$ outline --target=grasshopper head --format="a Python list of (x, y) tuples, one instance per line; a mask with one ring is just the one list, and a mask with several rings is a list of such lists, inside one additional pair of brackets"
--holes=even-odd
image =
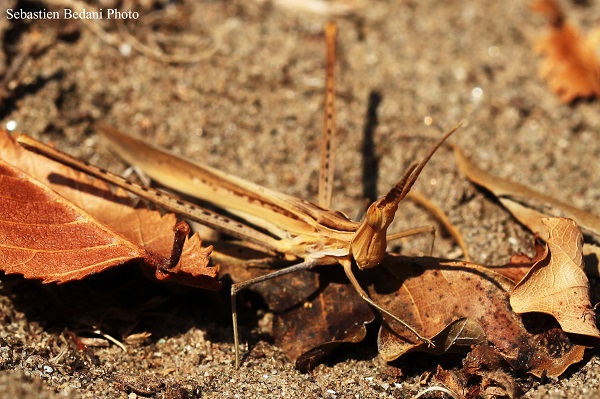
[(357, 229), (354, 237), (351, 243), (351, 252), (358, 266), (361, 270), (375, 267), (381, 262), (386, 253), (387, 244), (386, 240), (387, 230), (393, 220), (398, 207), (398, 203), (386, 201), (386, 196), (370, 205), (366, 213), (366, 217)]
[(382, 261), (386, 253), (387, 242), (386, 237), (388, 227), (394, 219), (395, 214), (398, 209), (399, 204), (406, 196), (416, 181), (419, 175), (429, 160), (446, 139), (456, 131), (461, 124), (444, 134), (438, 142), (430, 148), (425, 157), (418, 163), (414, 163), (409, 167), (401, 178), (391, 190), (383, 197), (379, 199), (369, 206), (365, 220), (359, 225), (351, 242), (350, 247), (350, 252), (353, 256), (358, 266), (361, 270), (375, 267)]

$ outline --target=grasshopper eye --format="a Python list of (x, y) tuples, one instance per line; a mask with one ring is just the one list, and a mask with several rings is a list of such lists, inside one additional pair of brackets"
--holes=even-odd
[(374, 229), (378, 229), (382, 228), (382, 225), (383, 219), (381, 210), (374, 204), (368, 208), (366, 216), (366, 223), (371, 227)]

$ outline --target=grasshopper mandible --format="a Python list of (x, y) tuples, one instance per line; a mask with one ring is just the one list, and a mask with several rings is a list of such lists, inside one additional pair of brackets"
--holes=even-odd
[(209, 202), (247, 221), (243, 223), (166, 193), (134, 184), (120, 177), (76, 159), (26, 136), (21, 136), (16, 140), (24, 147), (123, 188), (146, 200), (156, 203), (164, 208), (239, 239), (270, 254), (280, 254), (292, 259), (302, 259), (299, 263), (244, 282), (232, 284), (231, 297), (236, 369), (240, 367), (240, 349), (237, 317), (236, 294), (243, 288), (293, 272), (311, 269), (320, 265), (340, 264), (355, 290), (370, 305), (407, 328), (426, 344), (433, 346), (433, 342), (402, 320), (373, 301), (359, 284), (352, 270), (354, 264), (361, 270), (376, 267), (386, 254), (388, 241), (432, 230), (429, 228), (419, 228), (388, 235), (387, 230), (394, 218), (400, 203), (407, 195), (428, 161), (442, 144), (458, 127), (444, 134), (438, 142), (430, 148), (421, 162), (412, 164), (393, 188), (386, 195), (369, 205), (363, 222), (355, 222), (340, 212), (330, 210), (333, 182), (333, 140), (335, 133), (335, 89), (334, 82), (336, 26), (330, 22), (325, 28), (327, 48), (325, 113), (318, 200), (317, 204), (269, 189), (184, 158), (134, 137), (126, 135), (106, 126), (98, 126), (99, 131), (110, 143), (115, 151), (128, 162), (139, 167), (150, 177), (165, 186)]

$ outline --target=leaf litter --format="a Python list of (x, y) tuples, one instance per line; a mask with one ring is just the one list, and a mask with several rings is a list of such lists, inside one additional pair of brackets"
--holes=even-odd
[[(514, 370), (530, 372), (535, 375), (560, 376), (570, 365), (582, 360), (585, 347), (572, 341), (565, 331), (600, 338), (589, 298), (589, 284), (582, 269), (581, 236), (575, 223), (566, 219), (543, 219), (548, 231), (548, 249), (545, 255), (517, 285), (505, 277), (483, 266), (457, 261), (446, 261), (434, 258), (409, 258), (391, 254), (384, 259), (380, 269), (361, 272), (360, 278), (372, 298), (418, 329), (435, 343), (433, 349), (417, 340), (409, 329), (384, 316), (378, 339), (379, 353), (385, 361), (392, 361), (409, 352), (422, 351), (438, 354), (459, 350), (463, 351), (482, 346), (489, 347)], [(335, 273), (325, 271), (320, 273), (304, 272), (302, 276), (288, 276), (278, 284), (263, 284), (262, 292), (271, 308), (277, 315), (274, 324), (274, 340), (302, 370), (310, 369), (341, 343), (361, 342), (366, 336), (365, 325), (373, 321), (375, 315), (348, 283), (335, 277)], [(6, 164), (4, 176), (20, 179), (5, 183), (23, 199), (36, 195), (44, 199), (31, 202), (42, 204), (40, 213), (60, 218), (58, 224), (83, 219), (98, 226), (97, 222), (34, 179)], [(104, 270), (92, 261), (59, 261), (61, 266), (73, 269), (73, 263), (80, 267), (60, 275), (44, 256), (41, 261), (50, 269), (39, 269), (38, 263), (6, 260), (3, 264), (6, 272), (23, 274), (27, 277), (62, 282), (80, 278)], [(104, 249), (99, 233), (62, 232), (58, 240), (49, 235), (44, 242), (73, 257), (68, 248), (62, 249), (65, 235), (88, 238)], [(535, 331), (531, 331), (516, 313), (543, 312), (553, 315), (562, 326), (562, 330), (549, 322), (537, 323)], [(118, 249), (99, 256), (107, 267), (134, 259), (148, 259), (139, 248), (124, 246), (129, 250), (138, 249), (125, 260), (118, 257)], [(21, 248), (29, 248), (18, 240), (27, 235), (17, 233), (17, 239), (12, 239), (5, 229), (4, 241)], [(24, 224), (28, 220), (25, 215), (16, 213), (17, 222)], [(232, 262), (243, 270), (250, 270), (244, 262)], [(42, 227), (46, 230), (53, 222), (42, 219)], [(89, 255), (92, 245), (84, 242), (83, 247)], [(7, 148), (11, 148), (11, 138), (6, 132)], [(11, 196), (7, 191), (10, 201), (19, 200), (19, 196)], [(10, 222), (5, 204), (5, 223)], [(88, 266), (94, 272), (79, 272)], [(13, 254), (5, 249), (2, 254)], [(72, 243), (81, 244), (76, 238)], [(558, 278), (562, 285), (554, 283)], [(109, 237), (114, 240), (116, 232)]]

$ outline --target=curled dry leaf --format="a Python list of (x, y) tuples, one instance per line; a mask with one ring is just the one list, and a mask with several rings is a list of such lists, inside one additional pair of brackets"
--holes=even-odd
[(452, 393), (451, 397), (455, 399), (471, 399), (477, 397), (478, 391), (474, 396), (467, 389), (467, 380), (465, 379), (463, 374), (458, 372), (445, 370), (440, 366), (438, 365), (436, 372), (434, 376), (434, 380), (439, 383), (447, 389)]
[[(0, 158), (47, 186), (67, 199), (76, 206), (84, 210), (96, 219), (132, 242), (164, 258), (169, 258), (173, 247), (176, 219), (173, 214), (162, 215), (157, 211), (150, 210), (141, 204), (135, 207), (128, 193), (120, 189), (113, 189), (103, 182), (43, 157), (25, 150), (14, 142), (9, 132), (0, 128)], [(218, 268), (209, 266), (207, 258), (212, 248), (202, 248), (200, 238), (194, 234), (185, 242), (182, 254), (176, 272), (162, 273), (156, 269), (157, 277), (164, 280), (172, 280), (207, 289), (219, 289), (221, 284), (216, 280)]]
[(488, 345), (479, 345), (470, 352), (463, 363), (463, 367), (461, 371), (465, 379), (474, 379), (471, 377), (479, 377), (481, 382), (479, 395), (473, 397), (496, 398), (520, 398), (526, 390), (523, 389), (515, 379), (513, 374), (505, 372), (505, 361), (495, 352), (494, 348)]
[(554, 0), (538, 0), (532, 4), (532, 9), (539, 13), (545, 14), (549, 22), (549, 33), (538, 40), (535, 47), (537, 52), (541, 53), (544, 57), (540, 66), (540, 73), (563, 103), (569, 103), (577, 99), (594, 97), (600, 95), (600, 61), (595, 51), (600, 42), (600, 29), (585, 37), (577, 29), (566, 21), (565, 15)]
[[(514, 285), (510, 280), (482, 266), (460, 261), (447, 261), (431, 258), (412, 258), (397, 256), (388, 256), (381, 265), (381, 270), (364, 273), (369, 279), (368, 292), (375, 301), (417, 328), (436, 344), (436, 348), (428, 348), (404, 327), (385, 317), (378, 338), (379, 351), (384, 360), (391, 361), (410, 351), (424, 351), (432, 353), (441, 353), (461, 345), (466, 346), (491, 344), (497, 353), (515, 370), (527, 371), (538, 376), (545, 372), (550, 376), (557, 376), (563, 373), (568, 366), (581, 360), (585, 348), (574, 344), (564, 332), (547, 321), (524, 324), (520, 317), (512, 311), (509, 301), (509, 293)], [(534, 326), (539, 330), (534, 332), (530, 326)]]
[[(434, 379), (441, 384), (450, 390), (455, 398), (465, 399), (488, 398), (518, 398), (522, 396), (523, 390), (515, 379), (513, 373), (505, 372), (506, 364), (503, 360), (491, 346), (487, 345), (478, 345), (468, 354), (464, 362), (461, 370), (453, 370), (447, 371), (438, 366)], [(479, 386), (473, 385), (479, 382)]]
[(540, 312), (549, 314), (556, 318), (564, 331), (579, 334), (600, 338), (600, 332), (596, 326), (596, 318), (589, 299), (589, 282), (583, 270), (583, 262), (582, 249), (583, 238), (575, 222), (568, 219), (560, 218), (546, 219), (541, 219), (548, 231), (549, 235), (545, 257), (536, 263), (529, 272), (514, 288), (510, 297), (510, 303), (514, 311), (518, 313), (533, 312)]

